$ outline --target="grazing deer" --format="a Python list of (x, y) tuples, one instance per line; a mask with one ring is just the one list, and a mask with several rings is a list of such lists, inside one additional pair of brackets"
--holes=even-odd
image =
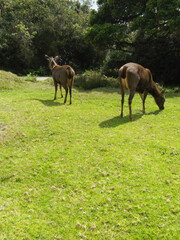
[(72, 87), (74, 80), (75, 73), (71, 66), (67, 65), (59, 66), (55, 61), (53, 57), (48, 57), (50, 56), (45, 55), (46, 58), (49, 62), (49, 67), (52, 72), (52, 76), (54, 81), (55, 91), (54, 100), (56, 99), (58, 84), (60, 85), (61, 97), (63, 97), (62, 91), (62, 87), (64, 88), (66, 93), (65, 96), (64, 103), (66, 103), (68, 93), (68, 89), (69, 89), (70, 97), (70, 104), (72, 104), (72, 99), (71, 101), (72, 93)]
[(129, 116), (131, 121), (132, 119), (132, 114), (131, 105), (135, 92), (139, 93), (141, 97), (143, 105), (143, 113), (145, 113), (145, 100), (147, 96), (148, 92), (149, 93), (154, 97), (155, 101), (161, 111), (162, 110), (164, 109), (165, 96), (164, 98), (164, 90), (160, 91), (157, 86), (155, 82), (153, 80), (152, 75), (149, 69), (147, 69), (140, 65), (135, 63), (128, 63), (124, 65), (119, 69), (119, 74), (121, 93), (122, 97), (121, 104), (121, 117), (123, 117), (123, 109), (125, 90), (126, 88), (129, 89), (129, 102), (128, 100), (129, 106)]

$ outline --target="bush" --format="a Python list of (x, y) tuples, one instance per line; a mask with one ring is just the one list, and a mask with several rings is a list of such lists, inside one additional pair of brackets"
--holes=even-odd
[(127, 62), (131, 61), (130, 57), (128, 53), (123, 53), (122, 51), (118, 50), (112, 50), (114, 51), (109, 51), (106, 55), (106, 56), (101, 67), (101, 72), (106, 75), (108, 76), (115, 77), (115, 78), (118, 77), (118, 72), (121, 66)]
[(85, 73), (81, 74), (75, 76), (75, 81), (74, 85), (78, 87), (80, 87), (86, 90), (89, 90), (94, 88), (105, 87), (119, 87), (119, 84), (117, 79), (111, 77), (107, 77), (99, 72), (95, 71), (86, 71)]
[(49, 69), (42, 66), (40, 66), (39, 69), (36, 70), (32, 69), (24, 69), (22, 72), (23, 75), (29, 75), (29, 74), (37, 76), (47, 76), (49, 73)]
[(32, 74), (34, 73), (30, 73), (25, 77), (23, 78), (25, 81), (36, 82), (37, 75)]

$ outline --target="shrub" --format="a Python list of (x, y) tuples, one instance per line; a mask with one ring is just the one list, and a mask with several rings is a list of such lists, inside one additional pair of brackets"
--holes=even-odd
[(86, 71), (85, 73), (81, 74), (75, 76), (75, 81), (74, 85), (78, 87), (80, 87), (84, 89), (89, 90), (94, 88), (105, 87), (119, 87), (118, 80), (114, 78), (110, 77), (107, 77), (101, 73), (96, 71)]
[(36, 82), (37, 75), (33, 74), (35, 73), (30, 73), (25, 77), (23, 78), (25, 81)]
[[(37, 75), (40, 76), (46, 76), (47, 74), (47, 68), (46, 68), (42, 66), (40, 66), (38, 70), (36, 72)], [(49, 73), (49, 70), (48, 71)]]
[(130, 57), (128, 53), (123, 53), (122, 51), (118, 50), (112, 50), (114, 51), (109, 51), (106, 55), (106, 56), (101, 67), (101, 72), (108, 76), (117, 77), (118, 77), (118, 71), (121, 66), (127, 62), (129, 62), (131, 61)]
[(36, 70), (32, 69), (24, 69), (22, 73), (24, 75), (28, 75), (31, 74), (29, 75), (40, 76), (47, 76), (45, 75), (49, 74), (49, 70), (46, 68), (42, 66), (40, 66), (39, 69)]

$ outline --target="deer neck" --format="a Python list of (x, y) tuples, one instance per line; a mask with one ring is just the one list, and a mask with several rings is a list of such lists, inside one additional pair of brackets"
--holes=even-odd
[(55, 64), (51, 69), (52, 72), (56, 66)]
[(153, 81), (150, 90), (149, 88), (149, 92), (156, 100), (157, 96), (158, 98), (160, 94), (160, 91), (157, 86), (155, 82)]
[[(52, 59), (52, 61), (49, 63), (49, 66), (52, 72), (53, 70), (57, 66), (56, 62), (54, 61), (54, 59)], [(53, 63), (53, 64), (52, 63)], [(52, 66), (53, 65), (53, 66)]]

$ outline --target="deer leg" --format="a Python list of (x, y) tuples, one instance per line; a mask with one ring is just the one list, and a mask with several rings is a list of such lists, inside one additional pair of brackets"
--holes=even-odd
[(143, 110), (142, 111), (144, 115), (145, 113), (145, 100), (147, 96), (147, 92), (146, 91), (142, 94), (140, 94), (140, 96), (142, 100), (143, 106)]
[(57, 87), (58, 87), (56, 82), (54, 82), (55, 90), (54, 100), (56, 100), (57, 91)]
[(132, 122), (132, 111), (131, 107), (133, 96), (134, 98), (135, 91), (133, 90), (134, 91), (131, 90), (130, 92), (128, 101), (129, 105), (129, 117)]
[(68, 87), (66, 87), (65, 90), (65, 94), (64, 105), (66, 103), (68, 92)]
[(72, 93), (72, 88), (73, 87), (69, 86), (70, 99), (70, 104), (72, 104), (72, 99), (71, 101)]
[(123, 88), (121, 90), (122, 99), (121, 100), (121, 119), (123, 116), (123, 110), (124, 98), (125, 92)]
[(63, 98), (62, 87), (60, 83), (60, 86), (61, 98)]

